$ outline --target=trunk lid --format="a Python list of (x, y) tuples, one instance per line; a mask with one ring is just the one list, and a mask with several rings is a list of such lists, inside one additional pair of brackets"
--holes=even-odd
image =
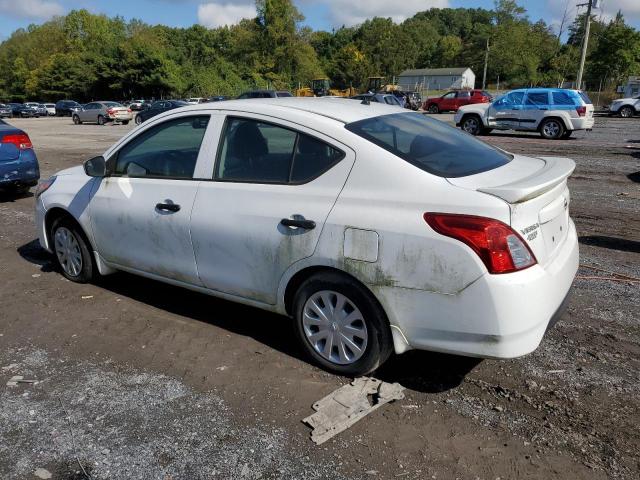
[(511, 227), (519, 233), (530, 248), (542, 266), (553, 258), (566, 237), (569, 227), (569, 209), (570, 197), (567, 185), (567, 179), (575, 168), (575, 163), (568, 158), (556, 157), (548, 157), (530, 158), (516, 155), (510, 163), (497, 169), (466, 177), (447, 179), (454, 185), (479, 191), (500, 198), (509, 204), (511, 215)]

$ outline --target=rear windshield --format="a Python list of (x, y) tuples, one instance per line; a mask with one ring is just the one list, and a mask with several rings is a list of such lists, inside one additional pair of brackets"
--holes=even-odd
[(592, 102), (586, 93), (581, 91), (582, 92), (579, 92), (580, 97), (581, 97), (586, 104), (592, 104)]
[(509, 163), (512, 157), (458, 129), (419, 113), (400, 113), (371, 118), (347, 124), (347, 129), (427, 172), (438, 176), (451, 178), (467, 176), (491, 170)]
[(104, 102), (103, 105), (107, 107), (121, 107), (123, 106), (119, 103), (115, 102)]

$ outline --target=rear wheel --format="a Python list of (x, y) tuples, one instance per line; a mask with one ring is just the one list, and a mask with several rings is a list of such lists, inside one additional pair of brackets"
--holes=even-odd
[(97, 121), (98, 125), (103, 125), (105, 124), (105, 120), (104, 116), (100, 115), (97, 117)]
[(335, 273), (322, 273), (310, 277), (300, 286), (294, 298), (294, 316), (296, 333), (305, 352), (313, 362), (325, 369), (338, 374), (350, 376), (358, 376), (366, 374), (374, 370), (387, 360), (392, 351), (392, 339), (387, 318), (379, 304), (368, 290), (352, 278)]
[(77, 283), (86, 283), (92, 280), (96, 271), (89, 243), (84, 234), (76, 222), (67, 217), (62, 217), (54, 220), (50, 232), (50, 236), (57, 263), (63, 275), (68, 279)]
[(82, 123), (78, 115), (73, 115), (73, 123), (76, 125), (80, 125)]
[(560, 120), (553, 118), (549, 119), (545, 119), (542, 123), (540, 127), (540, 133), (543, 138), (548, 139), (553, 139), (553, 140), (561, 138), (565, 134), (565, 129), (563, 124)]
[(439, 108), (437, 105), (433, 104), (428, 107), (428, 112), (432, 114), (438, 114), (439, 112)]
[(480, 135), (483, 131), (483, 125), (481, 119), (476, 115), (468, 115), (463, 118), (461, 124), (461, 129), (470, 134), (475, 136)]
[(622, 118), (629, 118), (633, 116), (635, 112), (635, 110), (630, 106), (624, 106), (620, 108), (619, 113)]

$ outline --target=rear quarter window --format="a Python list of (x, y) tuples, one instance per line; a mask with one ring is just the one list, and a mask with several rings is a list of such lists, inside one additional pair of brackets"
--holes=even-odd
[(585, 92), (579, 92), (579, 95), (586, 104), (592, 104), (592, 102), (588, 96)]
[(561, 91), (554, 91), (552, 93), (553, 105), (575, 105), (575, 101), (573, 97), (567, 92)]
[(511, 161), (511, 156), (469, 135), (438, 120), (429, 118), (419, 113), (399, 113), (371, 118), (347, 124), (346, 129), (373, 143), (410, 163), (424, 171), (442, 177), (453, 178), (467, 176), (491, 170), (503, 166)]

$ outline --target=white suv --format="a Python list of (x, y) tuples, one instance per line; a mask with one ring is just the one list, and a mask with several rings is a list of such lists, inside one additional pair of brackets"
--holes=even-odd
[(594, 107), (586, 93), (577, 90), (542, 88), (514, 90), (500, 97), (490, 104), (484, 103), (466, 105), (460, 108), (455, 116), (456, 125), (472, 135), (488, 134), (493, 129), (501, 130), (538, 131), (543, 138), (552, 139), (568, 138), (575, 130), (591, 130), (594, 124)]
[(627, 118), (633, 117), (635, 114), (640, 113), (640, 94), (639, 96), (628, 98), (624, 98), (612, 101), (611, 105), (609, 107), (609, 115), (619, 115), (620, 117)]

